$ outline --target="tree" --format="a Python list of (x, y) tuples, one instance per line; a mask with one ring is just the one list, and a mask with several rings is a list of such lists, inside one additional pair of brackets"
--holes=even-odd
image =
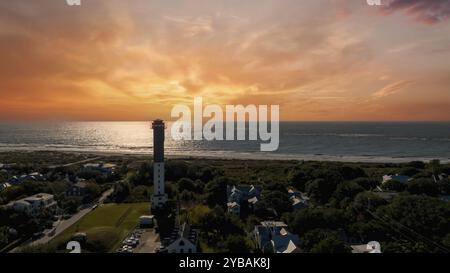
[(364, 177), (360, 177), (353, 180), (351, 180), (366, 190), (372, 190), (376, 188), (376, 187), (380, 185), (380, 182), (374, 179)]
[(437, 184), (441, 194), (446, 195), (450, 195), (450, 179), (446, 178), (448, 179), (443, 179), (439, 181), (438, 182)]
[(222, 177), (217, 177), (212, 181), (206, 184), (205, 189), (206, 199), (206, 203), (212, 208), (218, 205), (224, 208), (226, 206), (227, 200), (227, 186), (229, 182), (228, 178)]
[(393, 191), (400, 192), (405, 191), (406, 187), (406, 184), (402, 182), (394, 180), (390, 180), (381, 185), (382, 189), (389, 191)]
[(7, 245), (9, 241), (9, 228), (5, 226), (0, 226), (0, 249), (2, 245), (3, 246)]
[(85, 191), (85, 196), (83, 199), (83, 203), (89, 203), (96, 199), (96, 198), (100, 196), (101, 192), (101, 189), (97, 183), (93, 182), (90, 182), (86, 184)]
[(79, 205), (81, 204), (80, 199), (81, 198), (67, 198), (60, 202), (60, 206), (64, 212), (64, 213), (71, 214), (75, 214), (78, 210)]
[(116, 183), (114, 186), (114, 191), (112, 195), (111, 194), (111, 198), (114, 202), (121, 203), (130, 195), (130, 191), (131, 191), (129, 183), (125, 181), (123, 181)]
[(208, 232), (214, 233), (215, 237), (219, 239), (222, 239), (232, 234), (237, 235), (241, 235), (245, 234), (242, 222), (240, 220), (237, 216), (226, 214), (221, 207), (217, 206), (215, 208), (209, 211), (205, 214), (200, 216), (199, 220), (200, 224), (202, 230), (208, 230)]
[(178, 182), (178, 190), (179, 192), (183, 192), (184, 190), (192, 192), (196, 191), (196, 188), (194, 183), (191, 179), (187, 178), (181, 178)]
[(306, 191), (309, 197), (313, 199), (315, 201), (321, 204), (323, 204), (327, 203), (332, 195), (336, 188), (336, 182), (335, 182), (331, 180), (327, 180), (320, 178), (321, 179), (316, 179), (306, 184)]
[(315, 229), (306, 233), (301, 237), (299, 246), (306, 252), (319, 253), (349, 253), (350, 251), (349, 247), (345, 245), (345, 243), (340, 240), (337, 232), (326, 229)]
[(285, 189), (284, 190), (283, 192), (279, 191), (271, 191), (264, 195), (263, 196), (263, 200), (264, 200), (267, 207), (276, 211), (277, 215), (282, 215), (283, 213), (291, 211), (292, 206), (290, 200), (289, 201), (289, 196)]
[(258, 201), (254, 206), (254, 215), (262, 219), (267, 219), (271, 218), (275, 216), (274, 211), (271, 209), (269, 209), (271, 206), (268, 201), (267, 201), (263, 199), (263, 200)]
[(349, 220), (343, 209), (327, 208), (306, 208), (308, 209), (299, 210), (294, 212), (283, 218), (292, 229), (295, 234), (303, 234), (311, 230), (318, 228), (336, 229), (343, 228), (349, 223)]
[(352, 251), (351, 250), (344, 242), (340, 240), (336, 237), (327, 237), (314, 246), (311, 250), (312, 253), (349, 253)]
[(152, 166), (149, 162), (145, 162), (141, 164), (139, 168), (136, 172), (132, 172), (127, 175), (127, 179), (126, 179), (132, 186), (146, 185), (150, 184), (153, 180), (153, 170)]
[(371, 192), (362, 192), (358, 194), (357, 194), (349, 208), (357, 215), (369, 216), (367, 213), (367, 209), (374, 210), (379, 207), (387, 204), (387, 201)]
[(187, 163), (182, 161), (171, 160), (166, 163), (166, 178), (167, 180), (176, 181), (182, 178), (187, 176), (187, 173), (188, 167)]
[(402, 168), (399, 172), (400, 175), (403, 175), (411, 177), (421, 172), (419, 171), (421, 170), (416, 169), (418, 168), (410, 167), (406, 167)]
[(220, 246), (221, 252), (226, 253), (249, 253), (251, 249), (249, 245), (246, 237), (241, 235), (231, 235), (226, 239), (224, 243)]
[(340, 172), (344, 180), (352, 180), (361, 177), (367, 177), (367, 176), (364, 170), (361, 168), (357, 166), (349, 166), (345, 165), (340, 168)]
[(425, 163), (421, 161), (413, 161), (407, 164), (410, 168), (411, 167), (418, 169), (424, 169), (425, 167)]
[(345, 201), (349, 203), (358, 193), (365, 191), (366, 190), (357, 183), (353, 181), (347, 181), (342, 183), (338, 185), (336, 190), (333, 195), (337, 202), (343, 202)]
[(450, 233), (448, 233), (443, 239), (442, 241), (443, 245), (450, 248)]
[(309, 180), (313, 179), (310, 174), (312, 173), (313, 169), (309, 167), (296, 166), (290, 170), (289, 171), (287, 177), (288, 181), (290, 181), (294, 187), (295, 187), (299, 190), (304, 191), (305, 189), (306, 184)]
[(429, 165), (429, 169), (431, 170), (433, 175), (436, 177), (440, 174), (441, 167), (440, 160), (436, 159), (432, 160), (431, 160), (428, 165)]
[(438, 241), (447, 234), (450, 229), (450, 203), (439, 199), (426, 196), (408, 195), (406, 196), (399, 196), (393, 199), (393, 200), (389, 205), (380, 207), (376, 210), (376, 214), (381, 216), (386, 219), (396, 222), (424, 236), (437, 239)]
[(425, 194), (431, 196), (435, 196), (439, 194), (440, 190), (438, 184), (433, 181), (434, 180), (421, 178), (422, 179), (416, 179), (412, 181), (408, 182), (407, 189), (407, 191), (411, 193), (412, 194)]

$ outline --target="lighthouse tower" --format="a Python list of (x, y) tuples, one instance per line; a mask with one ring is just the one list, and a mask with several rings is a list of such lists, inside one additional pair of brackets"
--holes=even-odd
[(163, 120), (158, 119), (152, 122), (153, 136), (154, 161), (153, 165), (154, 179), (153, 177), (154, 185), (154, 193), (152, 199), (152, 208), (159, 208), (164, 206), (167, 200), (167, 196), (165, 193), (165, 183), (164, 170), (165, 172), (164, 163), (164, 152), (165, 130), (165, 124)]

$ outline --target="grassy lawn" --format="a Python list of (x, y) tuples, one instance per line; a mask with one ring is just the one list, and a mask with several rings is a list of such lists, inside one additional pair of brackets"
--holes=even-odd
[(90, 241), (95, 245), (102, 245), (105, 252), (113, 251), (118, 247), (121, 242), (138, 223), (140, 215), (149, 214), (149, 203), (133, 203), (131, 204), (104, 204), (92, 211), (52, 240), (50, 243), (58, 245), (65, 244), (75, 233), (80, 232), (86, 233), (88, 238), (88, 242)]

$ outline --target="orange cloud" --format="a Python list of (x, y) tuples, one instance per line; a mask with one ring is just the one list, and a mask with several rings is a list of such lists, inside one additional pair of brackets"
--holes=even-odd
[[(313, 1), (303, 4), (301, 9), (290, 8), (299, 2), (293, 0), (223, 1), (196, 1), (197, 5), (189, 5), (185, 2), (132, 0), (128, 1), (86, 1), (81, 7), (73, 8), (51, 0), (33, 1), (18, 0), (0, 3), (0, 119), (144, 120), (158, 117), (169, 118), (171, 105), (182, 103), (192, 104), (193, 96), (203, 96), (205, 103), (234, 104), (281, 104), (281, 118), (288, 120), (335, 120), (376, 119), (380, 118), (374, 105), (396, 97), (406, 96), (403, 92), (389, 96), (412, 84), (403, 80), (411, 70), (398, 62), (386, 68), (386, 58), (397, 58), (395, 52), (383, 54), (367, 36), (365, 31), (357, 28), (360, 19), (352, 16), (353, 5), (347, 2), (324, 9), (324, 5), (330, 1)], [(446, 70), (429, 61), (421, 72), (422, 78), (436, 74), (446, 74)], [(445, 47), (427, 43), (421, 47), (411, 47), (411, 59), (415, 49), (428, 50)], [(433, 85), (436, 93), (442, 94), (446, 83), (438, 79)], [(390, 37), (380, 37), (377, 45), (390, 46)], [(435, 101), (449, 99), (441, 94)], [(447, 50), (429, 54), (450, 54)], [(390, 84), (381, 76), (388, 73)], [(392, 119), (403, 115), (391, 112)], [(440, 118), (448, 117), (448, 113), (442, 112)], [(256, 4), (259, 12), (255, 13)]]

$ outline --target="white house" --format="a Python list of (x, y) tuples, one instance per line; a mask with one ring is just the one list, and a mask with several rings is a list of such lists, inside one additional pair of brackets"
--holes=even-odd
[(13, 209), (18, 212), (23, 212), (31, 216), (35, 215), (41, 212), (45, 209), (52, 209), (56, 208), (57, 204), (55, 200), (53, 195), (45, 193), (41, 193), (35, 195), (18, 200), (10, 202), (7, 206)]
[(191, 228), (189, 224), (185, 223), (181, 227), (177, 228), (173, 231), (173, 236), (167, 240), (164, 244), (165, 246), (162, 251), (170, 253), (197, 253), (197, 232)]

